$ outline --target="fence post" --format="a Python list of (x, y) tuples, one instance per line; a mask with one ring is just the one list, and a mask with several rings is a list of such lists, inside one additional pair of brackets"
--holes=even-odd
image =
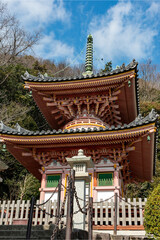
[(60, 178), (58, 187), (58, 191), (57, 202), (57, 216), (61, 215), (60, 214), (60, 208), (61, 194), (61, 188), (62, 178)]
[(74, 192), (74, 188), (75, 174), (75, 170), (71, 169), (69, 177), (69, 181), (68, 183), (69, 187), (68, 198), (67, 208), (66, 227), (66, 234), (65, 238), (66, 240), (71, 239), (72, 230), (73, 222), (73, 206)]
[(32, 221), (33, 217), (33, 213), (34, 207), (35, 199), (32, 195), (30, 206), (29, 216), (28, 223), (27, 227), (26, 240), (29, 240), (31, 235)]
[(117, 235), (117, 193), (115, 193), (115, 202), (114, 215), (114, 235)]
[(89, 197), (89, 205), (88, 220), (88, 239), (91, 240), (92, 240), (92, 235), (93, 221), (93, 198), (91, 197)]

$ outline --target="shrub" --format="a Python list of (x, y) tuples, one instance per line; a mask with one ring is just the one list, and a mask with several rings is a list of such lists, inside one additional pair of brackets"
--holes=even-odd
[(160, 239), (160, 184), (153, 190), (148, 198), (145, 208), (144, 215), (144, 226), (147, 233), (148, 234), (153, 236), (155, 240), (156, 239)]

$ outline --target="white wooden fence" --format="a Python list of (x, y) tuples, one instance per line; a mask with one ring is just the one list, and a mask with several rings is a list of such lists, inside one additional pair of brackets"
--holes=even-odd
[[(141, 198), (137, 199), (133, 199), (131, 202), (131, 199), (126, 199), (127, 203), (123, 200), (118, 202), (118, 206), (117, 225), (126, 226), (130, 226), (143, 225), (143, 209), (147, 200), (147, 199), (142, 200)], [(24, 201), (18, 200), (16, 201), (0, 201), (0, 225), (10, 225), (14, 224), (16, 220), (27, 222), (29, 214), (30, 200)], [(93, 226), (99, 226), (105, 225), (114, 226), (114, 203), (112, 198), (110, 201), (105, 201), (93, 204)], [(33, 220), (33, 225), (42, 225), (50, 223), (55, 223), (55, 217), (51, 217), (50, 215), (56, 215), (57, 205), (56, 201), (53, 202), (49, 201), (48, 203), (40, 207), (34, 207)], [(65, 215), (66, 213), (66, 207), (65, 209)], [(65, 224), (65, 217), (64, 219), (63, 218)], [(37, 200), (37, 205), (39, 202)], [(41, 211), (41, 209), (45, 211)], [(44, 213), (47, 212), (48, 214)]]
[[(128, 199), (124, 199), (118, 202), (117, 207), (118, 205), (117, 212), (117, 225), (126, 226), (132, 226), (143, 225), (143, 213), (145, 205), (145, 204), (147, 200), (145, 197), (145, 199), (137, 198), (139, 199), (134, 198), (132, 201), (129, 197)], [(109, 225), (113, 226), (114, 224), (114, 202), (112, 198), (110, 201), (106, 201), (94, 204), (93, 207), (93, 225), (101, 225), (99, 226), (105, 225)]]

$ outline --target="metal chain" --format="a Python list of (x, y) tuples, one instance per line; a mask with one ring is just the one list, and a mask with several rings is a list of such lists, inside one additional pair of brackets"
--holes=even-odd
[(134, 205), (128, 202), (124, 199), (122, 197), (118, 196), (118, 198), (125, 202), (133, 207), (138, 207), (140, 209), (144, 210), (144, 208), (142, 207), (140, 207), (136, 205)]
[(66, 192), (62, 205), (61, 209), (61, 213), (62, 217), (66, 217), (67, 216), (63, 214), (64, 212), (65, 205), (68, 194), (69, 190), (69, 187), (67, 187)]
[(108, 201), (114, 197), (114, 195), (109, 198), (104, 200), (102, 200), (98, 202), (93, 202), (93, 204), (96, 203), (101, 203), (107, 201)]
[(82, 213), (86, 215), (87, 215), (87, 211), (83, 211), (83, 208), (81, 208), (78, 198), (76, 190), (76, 187), (74, 185), (74, 193), (76, 201), (78, 207), (81, 212)]
[(57, 190), (57, 189), (59, 186), (61, 182), (60, 180), (59, 182), (52, 194), (49, 198), (50, 199), (45, 200), (47, 201), (40, 204), (35, 204), (36, 207), (42, 206), (43, 205), (50, 201), (53, 196)]
[[(87, 210), (89, 209), (88, 202), (84, 207), (78, 210), (73, 213), (74, 215), (81, 211), (81, 210), (86, 209), (85, 215), (86, 214), (87, 216)], [(88, 209), (87, 207), (88, 205)]]
[(46, 210), (45, 209), (41, 209), (39, 206), (35, 206), (39, 208), (38, 209), (48, 215), (52, 218), (52, 217), (56, 217), (57, 219), (58, 215), (56, 215), (46, 212)]
[(83, 199), (77, 196), (78, 199), (85, 202), (85, 199)]
[(55, 225), (52, 236), (51, 235), (51, 240), (55, 240), (55, 237), (59, 228), (58, 226), (61, 218), (60, 219), (60, 215), (57, 219), (57, 220), (55, 224)]
[(69, 190), (68, 186), (66, 189), (66, 193), (61, 207), (61, 212), (59, 216), (57, 216), (57, 218), (54, 230), (53, 229), (53, 233), (51, 237), (51, 240), (54, 240), (56, 235), (59, 228), (59, 226), (58, 228), (59, 222), (60, 222), (62, 217), (66, 217), (66, 215), (64, 215), (64, 208), (66, 200)]
[(62, 186), (66, 189), (68, 188), (66, 187), (61, 183), (61, 187)]

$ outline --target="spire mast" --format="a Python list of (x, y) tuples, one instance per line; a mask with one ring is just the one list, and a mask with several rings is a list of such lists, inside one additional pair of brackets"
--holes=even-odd
[(85, 69), (85, 73), (84, 71), (83, 76), (90, 75), (94, 74), (93, 73), (93, 38), (91, 34), (89, 34), (87, 38), (87, 45), (86, 54)]

